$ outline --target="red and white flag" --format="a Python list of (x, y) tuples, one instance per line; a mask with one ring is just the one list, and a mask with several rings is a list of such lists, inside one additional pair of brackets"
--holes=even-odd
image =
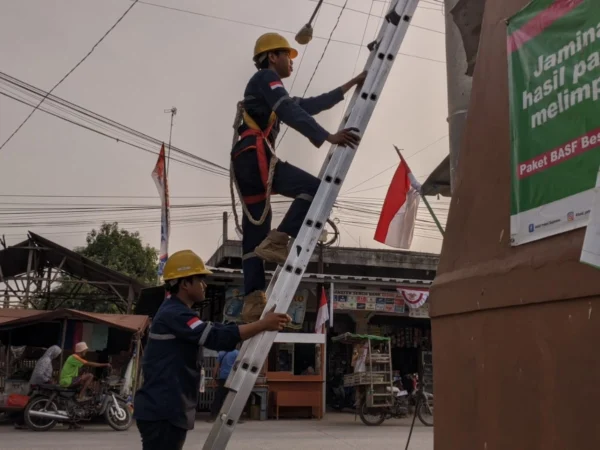
[(162, 276), (164, 266), (168, 258), (168, 249), (170, 230), (170, 213), (169, 194), (166, 167), (165, 148), (163, 143), (160, 151), (159, 156), (154, 169), (151, 175), (156, 185), (161, 202), (161, 237), (159, 258), (158, 275)]
[(315, 327), (315, 333), (320, 334), (324, 334), (325, 324), (329, 319), (329, 309), (325, 292), (325, 290), (323, 287), (319, 305)]
[(374, 239), (377, 241), (392, 247), (398, 248), (409, 249), (412, 242), (416, 217), (420, 199), (420, 193), (421, 186), (411, 172), (405, 160), (401, 156), (401, 161), (395, 173), (385, 199), (375, 234)]
[(426, 289), (408, 289), (400, 287), (396, 289), (403, 299), (405, 303), (409, 308), (414, 309), (419, 308), (425, 304), (429, 296), (429, 291)]

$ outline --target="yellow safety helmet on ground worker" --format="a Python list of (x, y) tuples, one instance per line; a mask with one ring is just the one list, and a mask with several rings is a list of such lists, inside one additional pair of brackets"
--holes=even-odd
[(266, 52), (278, 50), (288, 50), (291, 59), (298, 57), (298, 51), (290, 46), (290, 45), (286, 38), (277, 33), (266, 33), (258, 38), (255, 44), (253, 59), (256, 61), (258, 56)]
[(190, 250), (182, 250), (171, 255), (168, 259), (164, 267), (163, 278), (166, 281), (198, 275), (209, 275), (213, 273), (207, 269), (202, 259)]

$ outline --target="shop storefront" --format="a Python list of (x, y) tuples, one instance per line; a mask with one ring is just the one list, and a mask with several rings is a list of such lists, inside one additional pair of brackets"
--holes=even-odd
[[(351, 348), (331, 342), (331, 337), (346, 332), (366, 333), (392, 337), (393, 343), (393, 369), (402, 375), (419, 372), (425, 354), (431, 350), (431, 337), (427, 301), (427, 281), (306, 274), (287, 312), (293, 320), (287, 329), (279, 334), (259, 377), (261, 389), (268, 389), (268, 416), (274, 418), (278, 417), (320, 418), (325, 414), (327, 385), (336, 371), (346, 373), (350, 372)], [(242, 275), (240, 271), (217, 268), (210, 282), (211, 288), (208, 294), (217, 300), (203, 312), (205, 319), (226, 322), (239, 322), (243, 304)], [(330, 326), (323, 335), (315, 333), (318, 300), (324, 289), (330, 308)], [(424, 303), (415, 307), (409, 306), (411, 296), (424, 295)], [(201, 409), (208, 409), (212, 398), (211, 393), (207, 389)], [(207, 366), (207, 377), (211, 377), (211, 368)], [(205, 361), (210, 367), (211, 358)]]
[[(400, 287), (394, 290), (349, 290), (335, 289), (333, 298), (334, 316), (333, 327), (330, 331), (330, 337), (348, 332), (390, 337), (392, 345), (392, 366), (395, 376), (402, 377), (406, 383), (406, 375), (421, 374), (427, 392), (433, 392), (431, 330), (429, 316), (428, 291), (424, 289), (404, 288)], [(330, 342), (329, 349), (328, 370), (330, 374), (339, 373), (343, 374), (352, 372), (351, 361), (352, 357), (350, 347)]]

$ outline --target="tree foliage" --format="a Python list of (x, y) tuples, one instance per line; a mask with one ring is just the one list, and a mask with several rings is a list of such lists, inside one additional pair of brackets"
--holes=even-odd
[[(116, 223), (103, 223), (99, 230), (93, 229), (86, 237), (87, 246), (75, 248), (75, 252), (99, 264), (135, 279), (144, 284), (154, 285), (158, 282), (157, 269), (157, 250), (143, 243), (138, 232), (133, 232), (120, 228)], [(69, 308), (92, 312), (113, 313), (124, 313), (122, 302), (116, 294), (104, 291), (88, 285), (84, 285), (77, 288), (75, 284), (68, 282), (74, 279), (63, 275), (60, 285), (53, 290), (50, 297), (45, 299), (40, 309)]]
[(157, 249), (143, 244), (138, 232), (131, 232), (119, 228), (118, 223), (104, 223), (99, 230), (93, 229), (86, 238), (87, 246), (76, 248), (76, 252), (104, 266), (133, 278), (143, 283), (153, 285), (157, 283)]

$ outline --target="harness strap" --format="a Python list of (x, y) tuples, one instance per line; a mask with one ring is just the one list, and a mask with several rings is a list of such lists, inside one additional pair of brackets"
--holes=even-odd
[[(243, 212), (251, 223), (256, 226), (261, 226), (265, 221), (271, 209), (270, 201), (270, 197), (273, 193), (272, 186), (275, 169), (278, 159), (275, 154), (274, 150), (268, 142), (268, 138), (276, 121), (277, 117), (274, 112), (271, 113), (267, 128), (263, 131), (247, 112), (243, 108), (243, 103), (239, 102), (237, 106), (237, 111), (234, 123), (234, 146), (238, 139), (243, 139), (247, 137), (255, 137), (256, 141), (255, 146), (249, 146), (240, 151), (240, 153), (247, 150), (255, 148), (257, 156), (261, 180), (265, 188), (265, 193), (248, 196), (243, 196), (236, 178), (233, 166), (233, 157), (230, 163), (230, 190), (232, 202), (232, 207), (237, 230), (242, 230), (237, 213), (235, 201), (234, 186), (241, 201)], [(259, 203), (265, 200), (265, 205), (260, 218), (256, 221), (246, 206), (248, 205)], [(242, 120), (249, 128), (238, 137), (237, 130)], [(265, 147), (265, 142), (271, 154), (271, 159), (269, 164)]]

